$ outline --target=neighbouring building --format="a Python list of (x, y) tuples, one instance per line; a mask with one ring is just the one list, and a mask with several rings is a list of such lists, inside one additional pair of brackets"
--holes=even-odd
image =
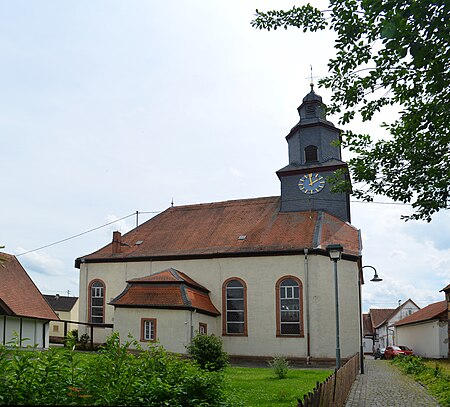
[[(92, 253), (76, 259), (75, 264), (80, 270), (79, 312), (81, 321), (96, 323), (113, 323), (115, 331), (125, 338), (130, 333), (143, 345), (157, 341), (169, 351), (183, 353), (196, 332), (214, 334), (222, 338), (226, 352), (234, 358), (265, 359), (281, 354), (293, 360), (333, 362), (336, 354), (333, 265), (327, 253), (327, 245), (338, 244), (343, 246), (342, 258), (338, 263), (341, 356), (346, 359), (360, 350), (360, 315), (358, 279), (361, 272), (362, 247), (360, 231), (350, 224), (350, 202), (348, 193), (332, 193), (328, 178), (339, 170), (347, 178), (347, 165), (342, 160), (339, 144), (340, 130), (326, 119), (324, 104), (311, 85), (311, 92), (306, 95), (298, 109), (300, 120), (287, 135), (289, 164), (276, 172), (281, 184), (281, 195), (277, 196), (171, 207), (122, 236), (119, 232), (114, 232), (112, 242)], [(104, 341), (108, 331), (95, 327), (95, 342)]]
[(50, 342), (62, 342), (69, 331), (76, 330), (78, 329), (78, 325), (73, 323), (67, 322), (69, 321), (78, 322), (78, 297), (64, 296), (58, 294), (54, 295), (44, 295), (44, 297), (61, 321), (54, 321), (50, 322)]
[(383, 348), (393, 345), (397, 345), (397, 339), (395, 333), (394, 324), (398, 321), (416, 312), (420, 309), (415, 302), (409, 299), (402, 304), (401, 304), (396, 308), (370, 309), (368, 314), (363, 314), (363, 332), (364, 340), (363, 345), (364, 353), (373, 353), (378, 347)]
[(406, 317), (398, 321), (394, 324), (397, 338), (397, 344), (407, 346), (413, 349), (414, 353), (419, 356), (429, 358), (447, 358), (448, 354), (448, 328), (447, 301), (443, 300), (429, 305)]
[(447, 309), (448, 335), (447, 339), (448, 349), (448, 358), (450, 358), (450, 322), (449, 324), (450, 318), (450, 284), (444, 288), (440, 291), (445, 293), (446, 303), (447, 301)]
[(15, 256), (5, 253), (0, 253), (0, 343), (4, 345), (11, 344), (12, 341), (18, 340), (23, 347), (30, 346), (35, 346), (40, 349), (49, 347), (49, 322), (58, 320), (57, 316), (48, 304), (25, 270)]

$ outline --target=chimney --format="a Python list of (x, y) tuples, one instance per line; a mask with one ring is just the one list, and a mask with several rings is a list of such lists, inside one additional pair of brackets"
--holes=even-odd
[(120, 253), (121, 251), (121, 243), (122, 241), (121, 237), (121, 232), (117, 231), (114, 231), (113, 233), (112, 248), (112, 253), (115, 254)]

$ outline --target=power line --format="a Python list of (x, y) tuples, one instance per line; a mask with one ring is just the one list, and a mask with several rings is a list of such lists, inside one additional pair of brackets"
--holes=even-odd
[[(89, 233), (118, 222), (128, 218), (132, 216), (136, 216), (139, 214), (157, 214), (162, 212), (160, 211), (137, 211), (118, 219), (88, 230), (80, 233), (60, 240), (25, 252), (14, 255), (17, 257), (27, 254), (62, 243)], [(372, 204), (395, 205), (411, 205), (411, 204), (395, 202), (366, 201), (353, 200), (349, 201), (353, 203)], [(337, 202), (341, 200), (329, 199), (318, 199), (315, 197), (316, 200), (333, 201)], [(299, 199), (291, 199), (287, 201), (296, 201)]]
[[(136, 215), (136, 212), (132, 213), (123, 217), (107, 223), (80, 233), (49, 244), (30, 250), (16, 255), (16, 257), (17, 257), (46, 248), (53, 246), (86, 234), (102, 228)], [(158, 212), (140, 212), (143, 213), (160, 213)]]

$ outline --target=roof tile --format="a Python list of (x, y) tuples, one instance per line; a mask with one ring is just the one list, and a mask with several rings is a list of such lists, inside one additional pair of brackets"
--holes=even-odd
[[(316, 248), (325, 249), (328, 244), (339, 243), (344, 246), (344, 253), (359, 256), (361, 252), (359, 231), (351, 225), (325, 212), (280, 212), (280, 197), (268, 197), (173, 207), (169, 208), (123, 236), (119, 253), (113, 253), (112, 243), (91, 254), (77, 259), (76, 264), (82, 261), (124, 260), (135, 258), (169, 256), (222, 255), (265, 252), (280, 252), (301, 250), (305, 248)], [(315, 230), (321, 231), (319, 236), (315, 236)], [(245, 235), (243, 239), (238, 238)]]
[(0, 253), (0, 258), (4, 260), (0, 264), (0, 302), (6, 310), (7, 314), (18, 316), (50, 320), (57, 320), (59, 319), (15, 256), (5, 253)]
[(419, 310), (405, 318), (395, 323), (394, 326), (398, 326), (411, 324), (420, 322), (424, 322), (429, 320), (442, 318), (447, 319), (447, 301), (445, 300), (439, 302), (433, 303)]

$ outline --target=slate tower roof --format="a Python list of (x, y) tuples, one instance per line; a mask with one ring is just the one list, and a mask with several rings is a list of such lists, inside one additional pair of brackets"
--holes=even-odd
[(331, 191), (330, 177), (338, 170), (342, 171), (342, 176), (349, 180), (347, 164), (342, 159), (339, 143), (340, 139), (340, 129), (336, 128), (333, 123), (327, 120), (325, 115), (326, 107), (323, 103), (321, 97), (314, 92), (313, 85), (311, 85), (311, 92), (304, 97), (302, 103), (297, 109), (300, 116), (299, 122), (294, 126), (286, 137), (288, 144), (289, 164), (278, 171), (277, 175), (281, 182), (281, 211), (287, 211), (324, 210), (350, 223), (350, 202), (348, 193), (335, 193)]

